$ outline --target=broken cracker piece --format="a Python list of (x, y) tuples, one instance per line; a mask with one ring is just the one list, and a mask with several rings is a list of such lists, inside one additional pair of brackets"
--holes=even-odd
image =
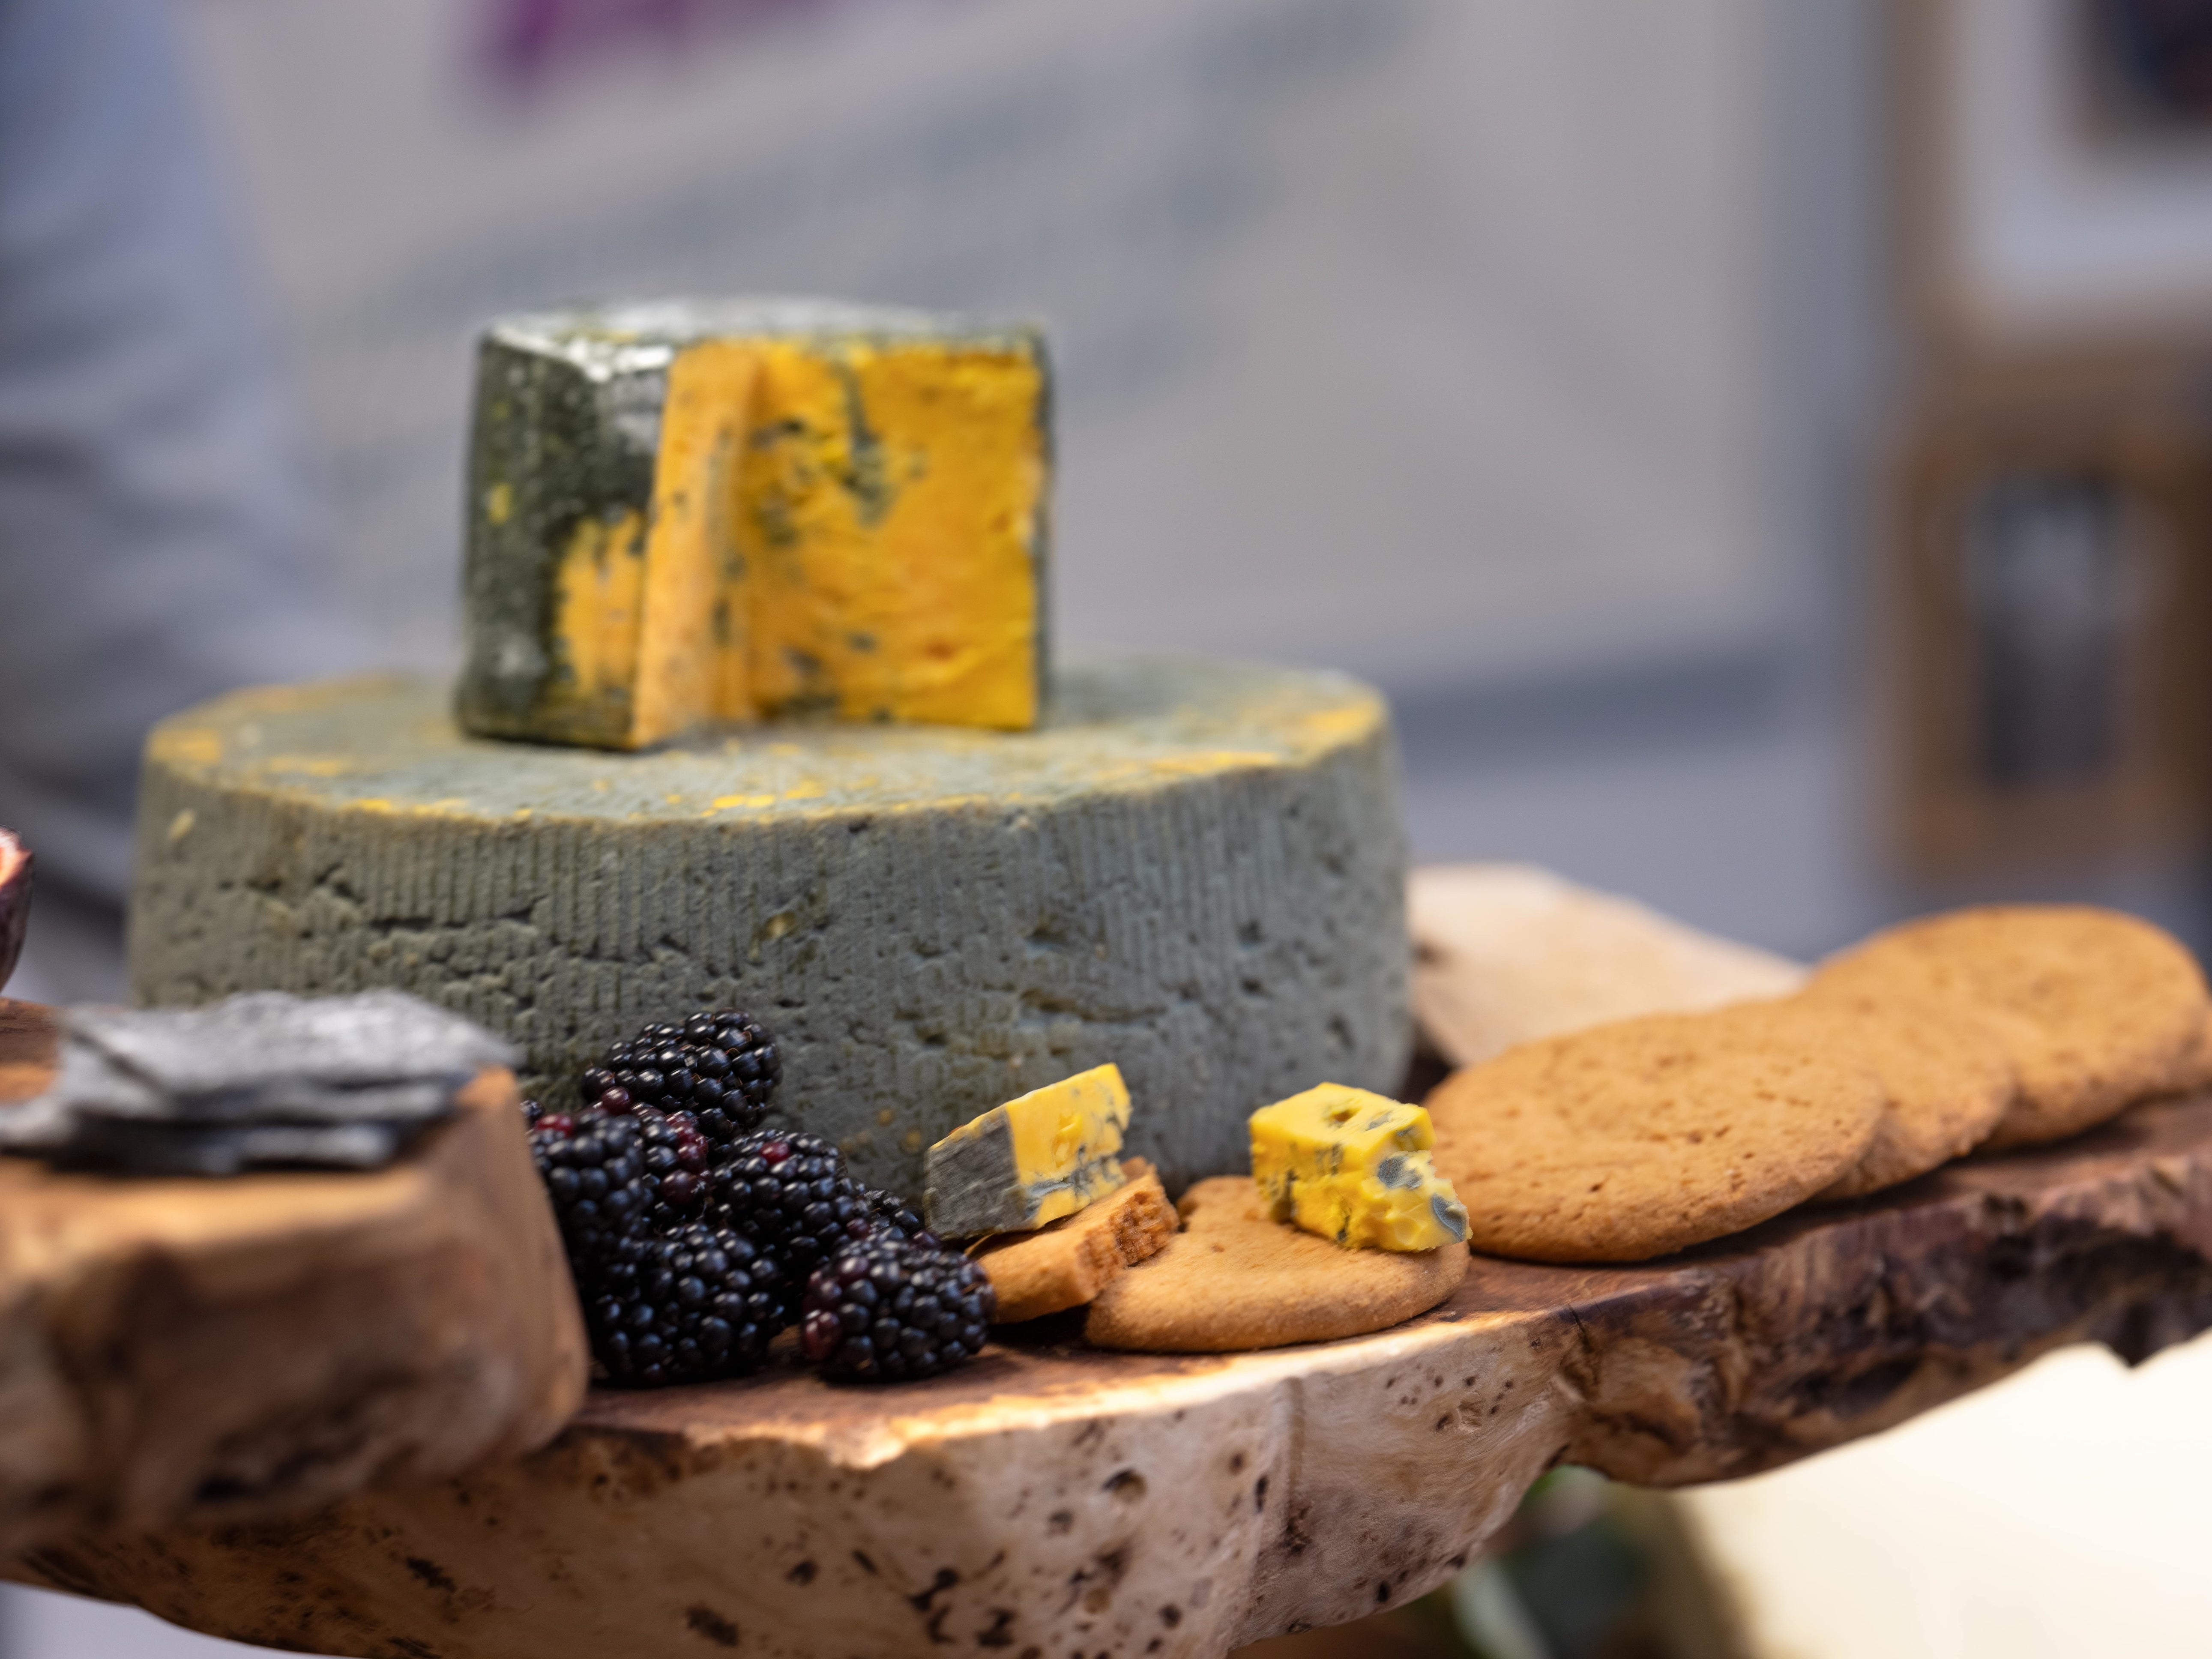
[(1156, 1173), (1144, 1159), (1130, 1158), (1121, 1164), (1127, 1184), (1110, 1195), (1036, 1231), (997, 1237), (975, 1248), (972, 1257), (988, 1276), (998, 1297), (994, 1323), (1017, 1323), (1089, 1303), (1126, 1267), (1157, 1254), (1176, 1231), (1180, 1222)]

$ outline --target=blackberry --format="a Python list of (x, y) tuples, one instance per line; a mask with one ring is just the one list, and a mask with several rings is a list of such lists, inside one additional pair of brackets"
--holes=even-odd
[(916, 1239), (933, 1244), (939, 1243), (909, 1203), (900, 1195), (884, 1189), (863, 1189), (861, 1198), (874, 1234), (889, 1233), (906, 1239)]
[(610, 1250), (617, 1241), (643, 1233), (653, 1190), (647, 1182), (639, 1123), (635, 1119), (594, 1115), (574, 1120), (564, 1114), (544, 1114), (530, 1136), (532, 1154), (558, 1219), (573, 1267), (578, 1269)]
[(585, 1100), (614, 1114), (667, 1115), (690, 1112), (700, 1132), (715, 1146), (726, 1146), (759, 1124), (781, 1075), (781, 1058), (773, 1036), (749, 1015), (734, 1009), (696, 1014), (681, 1024), (653, 1024), (610, 1048), (603, 1062), (583, 1074), (582, 1090)]
[(628, 1238), (587, 1271), (584, 1285), (593, 1353), (611, 1382), (625, 1386), (659, 1386), (746, 1375), (764, 1363), (771, 1340), (792, 1321), (793, 1288), (773, 1253), (729, 1231), (695, 1224), (665, 1235)]
[(858, 1243), (816, 1271), (808, 1282), (802, 1306), (801, 1343), (805, 1354), (830, 1376), (867, 1381), (896, 1381), (933, 1376), (963, 1363), (981, 1351), (995, 1305), (995, 1295), (981, 1267), (942, 1245), (880, 1235)]
[(739, 1139), (715, 1170), (715, 1218), (778, 1250), (801, 1280), (813, 1268), (878, 1230), (864, 1189), (848, 1176), (842, 1153), (823, 1139), (799, 1131), (758, 1131)]
[(664, 1231), (697, 1220), (709, 1194), (711, 1146), (689, 1112), (678, 1112), (667, 1115), (641, 1115), (631, 1120), (640, 1124), (641, 1154), (651, 1196), (649, 1219), (653, 1230)]

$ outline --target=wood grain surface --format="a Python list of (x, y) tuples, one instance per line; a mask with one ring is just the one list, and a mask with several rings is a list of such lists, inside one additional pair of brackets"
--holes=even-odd
[(2212, 1098), (2154, 1104), (2065, 1147), (1964, 1163), (1872, 1200), (1795, 1213), (1724, 1243), (1634, 1268), (1551, 1267), (1483, 1260), (1446, 1306), (1391, 1331), (1352, 1340), (1220, 1358), (1107, 1354), (1075, 1346), (1073, 1314), (999, 1341), (963, 1372), (896, 1389), (831, 1388), (788, 1363), (742, 1382), (638, 1395), (600, 1392), (554, 1443), (528, 1457), (439, 1484), (362, 1493), (308, 1521), (75, 1540), (33, 1552), (14, 1571), (29, 1581), (135, 1602), (203, 1631), (313, 1652), (430, 1659), (550, 1659), (738, 1652), (836, 1658), (961, 1649), (1025, 1659), (1069, 1655), (1214, 1655), (1264, 1636), (1353, 1618), (1425, 1591), (1465, 1563), (1543, 1470), (1564, 1460), (1658, 1486), (1746, 1474), (1882, 1429), (2073, 1340), (2102, 1340), (2132, 1360), (2212, 1325)]
[[(69, 1534), (307, 1511), (373, 1484), (447, 1477), (483, 1459), (526, 1452), (546, 1442), (576, 1409), (587, 1378), (585, 1339), (557, 1233), (530, 1160), (509, 1073), (487, 1072), (462, 1095), (460, 1110), (390, 1169), (373, 1173), (260, 1173), (214, 1182), (60, 1174), (33, 1160), (0, 1158), (0, 1547), (17, 1549)], [(23, 1100), (43, 1086), (55, 1052), (51, 1011), (0, 1000), (0, 1103)]]

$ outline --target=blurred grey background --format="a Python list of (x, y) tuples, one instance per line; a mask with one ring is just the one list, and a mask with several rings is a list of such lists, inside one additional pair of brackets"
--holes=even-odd
[[(1024, 7), (996, 0), (391, 0), (374, 8), (252, 0), (94, 0), (80, 33), (118, 79), (88, 123), (153, 82), (165, 33), (182, 70), (163, 161), (235, 235), (195, 271), (146, 240), (115, 250), (196, 283), (210, 370), (270, 354), (307, 507), (236, 508), (252, 595), (173, 594), (179, 633), (224, 629), (237, 678), (291, 678), (305, 659), (447, 671), (455, 659), (459, 479), (471, 331), (492, 312), (568, 297), (679, 290), (812, 291), (1043, 318), (1059, 352), (1062, 465), (1054, 625), (1068, 647), (1210, 651), (1334, 665), (1374, 678), (1397, 701), (1419, 854), (1534, 857), (1726, 931), (1802, 953), (1832, 945), (1895, 904), (1868, 864), (1848, 684), (1869, 465), (1889, 348), (1881, 297), (1875, 21), (1863, 6), (1808, 0), (1522, 6), (1446, 0), (1128, 0)], [(112, 994), (97, 910), (38, 929), (20, 994)], [(354, 641), (329, 637), (311, 599), (265, 594), (326, 573)], [(63, 696), (52, 672), (15, 693), (17, 724)], [(76, 836), (17, 811), (51, 866)], [(210, 690), (220, 666), (173, 675), (172, 706)], [(76, 886), (119, 890), (117, 850)], [(80, 696), (115, 690), (75, 649)], [(154, 684), (125, 713), (161, 713)], [(119, 214), (131, 181), (100, 179)]]

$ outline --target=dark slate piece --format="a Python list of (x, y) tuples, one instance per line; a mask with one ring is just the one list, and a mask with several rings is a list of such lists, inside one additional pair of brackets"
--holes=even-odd
[(226, 1176), (257, 1168), (323, 1168), (367, 1170), (386, 1166), (427, 1126), (423, 1121), (330, 1124), (203, 1125), (86, 1116), (74, 1121), (69, 1139), (49, 1152), (53, 1162), (62, 1167), (126, 1175)]
[[(176, 1099), (210, 1103), (259, 1099), (276, 1092), (297, 1100), (301, 1084), (342, 1102), (345, 1091), (458, 1076), (463, 1080), (487, 1066), (512, 1065), (516, 1051), (473, 1023), (400, 991), (378, 990), (347, 996), (310, 1000), (280, 992), (245, 993), (204, 1009), (136, 1010), (92, 1006), (67, 1011), (64, 1030), (127, 1073)], [(253, 1109), (210, 1107), (207, 1115), (253, 1116)]]
[(47, 1093), (0, 1118), (0, 1149), (46, 1157), (66, 1165), (125, 1173), (222, 1176), (260, 1167), (380, 1168), (427, 1126), (451, 1114), (454, 1097), (481, 1069), (513, 1064), (514, 1050), (471, 1023), (403, 993), (385, 990), (316, 1000), (279, 993), (249, 993), (204, 1009), (135, 1010), (82, 1006), (64, 1015), (59, 1068)]

